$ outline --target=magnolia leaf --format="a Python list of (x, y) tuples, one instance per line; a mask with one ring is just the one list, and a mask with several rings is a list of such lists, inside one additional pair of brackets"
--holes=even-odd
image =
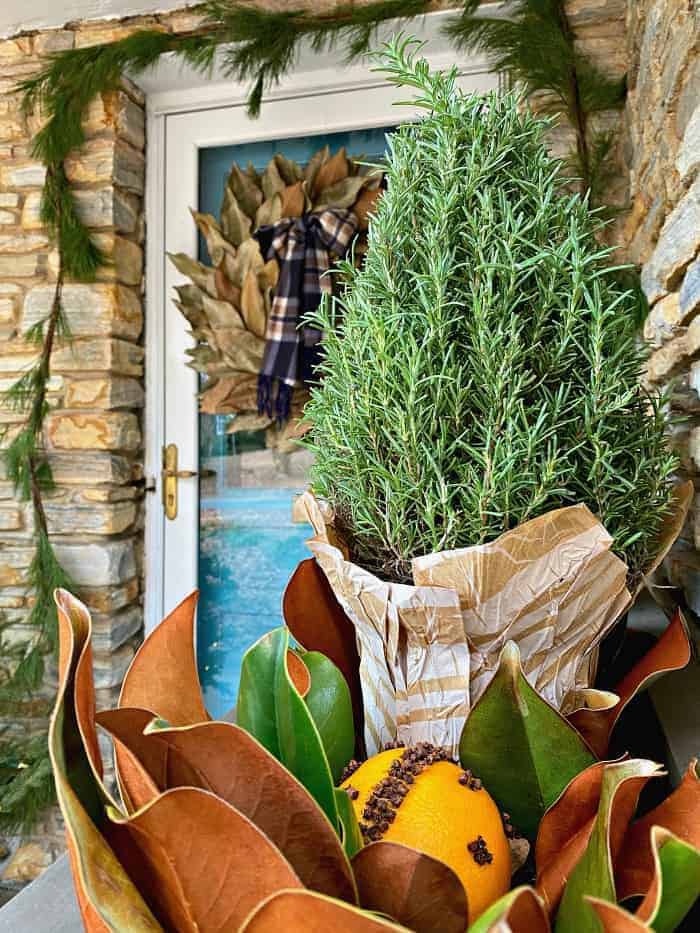
[(304, 212), (305, 204), (305, 194), (302, 181), (298, 181), (293, 185), (286, 187), (281, 194), (281, 213), (282, 217), (301, 217)]
[(374, 915), (311, 891), (290, 890), (278, 892), (258, 906), (240, 929), (239, 933), (327, 933), (332, 931), (340, 933), (407, 933), (406, 929)]
[(198, 596), (196, 591), (185, 598), (154, 630), (139, 648), (124, 678), (118, 705), (122, 707), (136, 707), (146, 709), (174, 725), (186, 725), (206, 721), (210, 718), (203, 701), (197, 668), (195, 649), (195, 613)]
[(142, 890), (147, 891), (157, 913), (169, 930), (221, 931), (238, 929), (251, 910), (265, 898), (278, 891), (303, 886), (288, 862), (268, 838), (247, 817), (210, 792), (192, 787), (182, 787), (167, 791), (127, 820), (115, 813), (112, 817), (126, 839), (120, 853), (131, 876)]
[(244, 280), (241, 296), (241, 312), (247, 328), (259, 338), (264, 339), (267, 324), (264, 301), (258, 283), (256, 275), (252, 268), (249, 268)]
[(334, 792), (341, 834), (341, 840), (347, 857), (351, 859), (362, 847), (364, 843), (354, 809), (345, 789), (336, 788)]
[(360, 176), (354, 176), (342, 180), (327, 188), (321, 190), (314, 205), (314, 210), (319, 211), (327, 208), (342, 209), (350, 209), (355, 202), (360, 191), (367, 182), (367, 178)]
[(258, 273), (258, 283), (261, 289), (275, 289), (277, 285), (279, 277), (279, 265), (274, 258), (265, 263), (263, 267)]
[(620, 899), (645, 894), (652, 882), (655, 869), (653, 853), (650, 843), (650, 833), (654, 825), (661, 826), (696, 848), (700, 848), (700, 783), (697, 772), (697, 759), (692, 759), (679, 786), (655, 808), (633, 823), (628, 832), (616, 869), (616, 883)]
[(265, 200), (261, 205), (256, 213), (255, 224), (256, 229), (268, 225), (276, 223), (282, 216), (282, 203), (281, 196), (278, 192), (270, 199)]
[(249, 412), (237, 414), (227, 427), (226, 433), (233, 434), (245, 431), (245, 432), (265, 430), (274, 422), (266, 413), (261, 415), (256, 412)]
[(204, 265), (192, 259), (184, 253), (168, 253), (166, 254), (175, 267), (181, 274), (190, 278), (195, 285), (213, 298), (217, 295), (214, 272), (212, 268)]
[(316, 177), (321, 167), (330, 157), (330, 149), (327, 145), (315, 153), (308, 162), (304, 170), (304, 178), (306, 185), (306, 189), (309, 193), (313, 191)]
[(65, 822), (67, 843), (80, 911), (86, 933), (102, 933), (109, 930), (128, 930), (137, 933), (151, 933), (162, 930), (100, 830), (107, 821), (104, 806), (106, 793), (97, 778), (90, 760), (95, 754), (92, 735), (86, 736), (83, 731), (88, 723), (83, 715), (94, 708), (94, 685), (92, 679), (91, 624), (89, 613), (81, 603), (64, 590), (57, 590), (55, 596), (58, 611), (59, 653), (59, 686), (49, 729), (49, 749), (58, 799)]
[(335, 185), (348, 177), (350, 168), (346, 153), (345, 147), (342, 147), (336, 154), (324, 161), (318, 170), (313, 181), (313, 185), (310, 189), (314, 200), (318, 200), (319, 193)]
[(691, 651), (686, 629), (686, 623), (681, 611), (677, 610), (672, 620), (654, 646), (636, 663), (615, 688), (614, 692), (619, 698), (617, 703), (607, 709), (578, 709), (568, 717), (569, 721), (582, 735), (593, 751), (600, 757), (606, 754), (611, 733), (624, 708), (640, 692), (665, 673), (684, 668), (690, 660)]
[(360, 904), (363, 908), (389, 917), (418, 933), (464, 933), (467, 927), (468, 915), (467, 897), (462, 883), (454, 871), (444, 863), (428, 855), (401, 844), (380, 841), (365, 846), (353, 859), (353, 867), (360, 897)]
[(293, 185), (303, 179), (303, 172), (297, 163), (287, 158), (281, 153), (276, 153), (273, 158), (281, 177), (287, 186)]
[(193, 210), (191, 212), (197, 226), (205, 240), (211, 261), (214, 266), (220, 266), (226, 254), (235, 255), (235, 248), (224, 236), (218, 223), (212, 215), (205, 213), (200, 213)]
[(596, 760), (574, 728), (531, 687), (522, 673), (518, 648), (513, 642), (508, 642), (502, 652), (499, 667), (486, 689), (470, 713), (460, 741), (460, 762), (481, 778), (498, 804), (511, 814), (514, 823), (530, 840), (535, 838), (538, 826), (545, 812), (572, 778)]
[(550, 929), (548, 917), (541, 900), (532, 888), (524, 886), (513, 889), (487, 908), (473, 924), (469, 926), (469, 933), (549, 933)]
[(342, 673), (350, 690), (353, 712), (356, 741), (362, 743), (364, 724), (362, 694), (359, 673), (359, 661), (354, 626), (338, 602), (323, 572), (313, 557), (300, 562), (286, 587), (283, 598), (283, 615), (288, 628), (298, 643), (310, 651), (317, 651), (329, 658)]
[(537, 890), (551, 915), (556, 909), (569, 876), (585, 851), (594, 825), (599, 806), (603, 774), (609, 762), (597, 762), (574, 777), (557, 800), (546, 812), (539, 826), (535, 850), (535, 859), (537, 870)]
[(281, 176), (274, 158), (267, 165), (261, 177), (261, 184), (263, 193), (266, 200), (270, 201), (277, 195), (282, 193), (286, 186), (285, 182)]
[(595, 912), (602, 925), (604, 933), (635, 933), (652, 930), (656, 933), (670, 933), (678, 928), (700, 894), (700, 851), (657, 825), (652, 830), (652, 849), (654, 854), (655, 870), (654, 880), (651, 888), (634, 915), (617, 905), (592, 897), (585, 898)]
[(250, 236), (251, 226), (251, 219), (241, 207), (231, 190), (226, 188), (224, 195), (221, 218), (222, 229), (225, 236), (233, 245), (238, 246)]
[(636, 912), (636, 916), (647, 923), (657, 933), (672, 933), (681, 923), (700, 895), (700, 849), (679, 838), (661, 826), (654, 826), (651, 830), (651, 848), (654, 859), (654, 877), (648, 892)]
[(649, 779), (659, 774), (659, 765), (639, 758), (607, 764), (603, 769), (598, 810), (586, 850), (572, 871), (563, 893), (556, 919), (555, 933), (598, 933), (599, 925), (594, 911), (584, 898), (590, 896), (616, 903), (616, 894), (613, 870), (628, 824), (636, 809), (639, 794)]
[(373, 189), (366, 188), (360, 192), (359, 196), (352, 206), (352, 210), (356, 217), (358, 222), (358, 228), (365, 231), (368, 227), (369, 217), (375, 213), (378, 201), (381, 196), (381, 189), (377, 187)]
[(324, 746), (334, 782), (339, 783), (343, 770), (353, 756), (355, 743), (352, 704), (347, 684), (340, 670), (323, 654), (310, 650), (303, 655), (303, 662), (310, 677), (310, 687), (304, 696)]
[(281, 851), (305, 886), (351, 902), (357, 902), (357, 894), (351, 869), (335, 830), (306, 789), (259, 743), (243, 729), (230, 723), (210, 722), (176, 729), (155, 727), (155, 722), (147, 711), (120, 709), (100, 713), (97, 721), (136, 756), (161, 792), (177, 787), (198, 787), (212, 792), (249, 818)]
[(237, 309), (241, 307), (241, 289), (233, 285), (225, 270), (225, 260), (215, 269), (215, 282), (218, 298), (231, 304)]
[(291, 772), (300, 780), (324, 811), (334, 827), (338, 827), (338, 817), (332, 778), (321, 738), (308, 708), (291, 681), (287, 664), (288, 632), (283, 626), (266, 634), (247, 651), (242, 660), (237, 708), (237, 723), (252, 735)]
[(255, 216), (257, 209), (263, 201), (263, 194), (255, 180), (248, 174), (242, 172), (238, 165), (234, 162), (229, 176), (222, 209), (222, 221), (227, 213), (227, 192), (235, 198), (240, 209), (252, 220)]

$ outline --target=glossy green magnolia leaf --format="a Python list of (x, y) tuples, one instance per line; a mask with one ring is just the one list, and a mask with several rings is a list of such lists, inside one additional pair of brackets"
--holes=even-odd
[(340, 827), (332, 777), (321, 737), (309, 709), (292, 682), (287, 665), (288, 630), (283, 626), (266, 634), (247, 651), (242, 662), (237, 708), (237, 724), (252, 735), (292, 773), (306, 788), (326, 814), (335, 828)]
[(700, 850), (660, 826), (654, 826), (652, 830), (652, 847), (655, 863), (655, 882), (637, 911), (638, 916), (646, 920), (655, 933), (670, 933), (677, 928), (700, 895)]
[(549, 933), (550, 928), (547, 914), (542, 901), (532, 887), (520, 886), (508, 892), (487, 908), (469, 928), (467, 933), (490, 933), (494, 931), (502, 933)]
[(342, 789), (335, 789), (335, 796), (341, 831), (341, 838), (346, 855), (350, 860), (363, 846), (363, 842), (357, 819), (349, 797), (346, 791)]
[(321, 737), (328, 760), (334, 782), (338, 784), (344, 768), (353, 756), (355, 740), (354, 734), (352, 701), (347, 683), (341, 672), (332, 661), (320, 652), (308, 651), (301, 655), (311, 677), (311, 685), (305, 700)]
[(601, 922), (604, 933), (635, 933), (652, 930), (656, 933), (670, 933), (678, 929), (700, 894), (700, 852), (692, 845), (659, 826), (654, 826), (652, 830), (652, 844), (655, 866), (654, 883), (634, 915), (622, 907), (592, 896), (585, 897)]
[(598, 811), (586, 850), (571, 873), (562, 897), (556, 919), (555, 933), (599, 933), (600, 925), (595, 911), (585, 898), (592, 897), (613, 903), (617, 902), (613, 868), (614, 857), (618, 856), (625, 830), (636, 809), (639, 794), (648, 780), (660, 772), (657, 763), (642, 759), (631, 759), (612, 763), (606, 766), (603, 773)]
[(596, 761), (594, 757), (574, 728), (530, 686), (522, 672), (518, 648), (512, 641), (503, 648), (499, 668), (470, 714), (460, 740), (460, 763), (479, 776), (500, 806), (511, 814), (513, 822), (525, 836), (534, 840), (541, 817), (574, 776)]

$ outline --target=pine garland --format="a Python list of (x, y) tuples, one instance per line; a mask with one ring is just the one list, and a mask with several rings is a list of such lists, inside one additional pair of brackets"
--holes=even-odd
[[(111, 43), (52, 54), (41, 71), (18, 84), (26, 113), (40, 108), (47, 120), (33, 140), (32, 155), (48, 167), (40, 215), (58, 252), (60, 267), (50, 314), (24, 336), (40, 349), (37, 362), (5, 395), (8, 403), (27, 418), (4, 454), (8, 475), (21, 499), (31, 501), (36, 533), (36, 550), (27, 579), (36, 596), (28, 621), (35, 634), (28, 643), (11, 651), (13, 667), (0, 677), (0, 711), (19, 708), (22, 701), (36, 692), (44, 674), (44, 658), (55, 649), (56, 618), (52, 595), (54, 587), (70, 585), (51, 548), (42, 496), (52, 485), (51, 470), (41, 448), (52, 350), (57, 339), (69, 339), (61, 309), (61, 293), (64, 280), (92, 282), (105, 259), (79, 216), (64, 169), (64, 158), (86, 141), (82, 121), (93, 98), (118, 88), (125, 71), (135, 76), (153, 66), (162, 54), (170, 51), (202, 73), (211, 68), (221, 44), (234, 44), (222, 52), (223, 72), (236, 80), (253, 82), (247, 106), (252, 117), (259, 112), (264, 92), (281, 81), (295, 64), (302, 41), (309, 41), (315, 52), (341, 47), (348, 62), (369, 51), (377, 26), (389, 19), (412, 19), (431, 10), (431, 0), (382, 0), (358, 7), (349, 2), (319, 16), (304, 10), (267, 11), (227, 0), (208, 0), (200, 6), (204, 21), (198, 33), (175, 36), (147, 29)], [(493, 53), (496, 66), (525, 81), (527, 88), (552, 90), (577, 132), (578, 171), (585, 186), (596, 185), (596, 164), (605, 162), (602, 139), (589, 151), (586, 132), (587, 114), (619, 102), (623, 89), (601, 75), (575, 50), (561, 2), (517, 2), (511, 26), (477, 17), (477, 0), (466, 0), (463, 12), (448, 25), (448, 33), (460, 47), (481, 48)], [(0, 749), (0, 775), (14, 774), (11, 780), (0, 781), (0, 827), (29, 826), (38, 813), (37, 806), (52, 799), (45, 737), (5, 742)]]
[(575, 132), (576, 147), (572, 162), (573, 171), (580, 180), (581, 193), (591, 192), (592, 201), (598, 202), (609, 176), (609, 158), (613, 140), (609, 133), (599, 132), (589, 141), (589, 122), (592, 114), (622, 107), (627, 89), (625, 79), (612, 79), (606, 76), (577, 49), (563, 0), (518, 0), (510, 5), (507, 19), (488, 16), (480, 12), (481, 0), (466, 0), (462, 14), (447, 25), (446, 33), (460, 49), (485, 52), (496, 70), (507, 73), (523, 85), (527, 95), (544, 92), (550, 99), (550, 109), (565, 116)]

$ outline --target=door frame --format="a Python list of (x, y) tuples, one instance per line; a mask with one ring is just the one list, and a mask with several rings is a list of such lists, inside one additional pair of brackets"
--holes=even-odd
[[(164, 55), (156, 67), (137, 82), (146, 95), (146, 184), (145, 205), (147, 224), (146, 253), (145, 379), (146, 399), (144, 417), (145, 472), (150, 493), (146, 498), (144, 567), (145, 579), (144, 610), (146, 635), (160, 622), (167, 606), (165, 587), (165, 518), (161, 502), (161, 450), (172, 439), (165, 436), (166, 357), (165, 352), (166, 316), (172, 312), (170, 292), (175, 281), (186, 281), (170, 270), (165, 254), (167, 236), (166, 205), (173, 200), (167, 184), (176, 178), (178, 197), (198, 191), (198, 153), (200, 148), (281, 137), (352, 130), (391, 124), (398, 115), (406, 119), (408, 107), (397, 111), (392, 103), (407, 95), (399, 89), (391, 89), (382, 76), (371, 73), (366, 61), (339, 67), (335, 53), (316, 54), (305, 46), (300, 53), (298, 67), (264, 98), (260, 120), (252, 121), (244, 117), (247, 88), (224, 77), (219, 56), (209, 77), (203, 77), (175, 60), (172, 54)], [(442, 33), (442, 26), (452, 10), (430, 13), (409, 25), (411, 33), (427, 43), (421, 53), (435, 69), (457, 65), (461, 85), (481, 93), (500, 84), (483, 56), (458, 57)], [(188, 441), (196, 445), (196, 374), (185, 366), (184, 350), (188, 342), (183, 319), (182, 332), (177, 335), (182, 355), (182, 378), (191, 387), (193, 412), (185, 413), (194, 425), (195, 436)], [(196, 537), (184, 550), (178, 579), (183, 578), (182, 597), (196, 578)], [(197, 240), (194, 222), (178, 237), (179, 249), (194, 255)], [(270, 118), (271, 110), (290, 115), (294, 128), (290, 133), (287, 118), (278, 130)], [(380, 29), (376, 45), (402, 27), (400, 23), (387, 23)], [(226, 107), (228, 117), (235, 115), (236, 132), (215, 120)], [(197, 464), (185, 463), (183, 458), (179, 468), (197, 468)], [(494, 4), (493, 10), (498, 13), (507, 4)], [(179, 484), (185, 498), (193, 492)], [(372, 107), (358, 106), (361, 100)]]

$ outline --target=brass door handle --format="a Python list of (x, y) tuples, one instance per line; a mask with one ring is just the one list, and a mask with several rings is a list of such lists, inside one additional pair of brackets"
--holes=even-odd
[(169, 444), (162, 449), (162, 470), (161, 474), (162, 484), (162, 500), (165, 513), (167, 519), (174, 520), (178, 513), (178, 480), (198, 476), (197, 471), (189, 470), (178, 470), (178, 449), (176, 444)]

